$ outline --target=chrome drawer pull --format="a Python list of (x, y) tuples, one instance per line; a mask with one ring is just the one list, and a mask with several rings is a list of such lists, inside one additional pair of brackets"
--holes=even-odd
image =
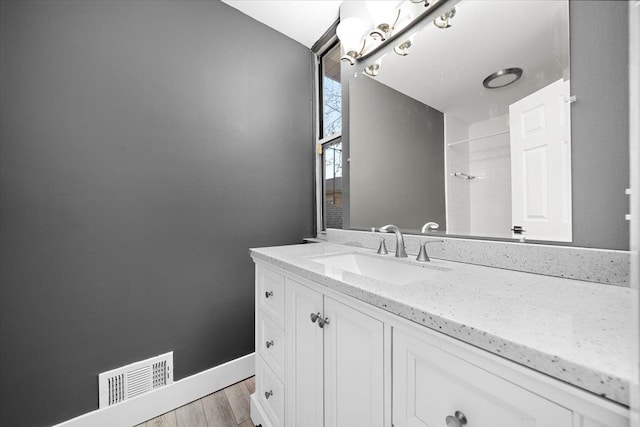
[(268, 298), (273, 296), (273, 291), (269, 291), (265, 292), (265, 297)]
[(447, 416), (446, 419), (446, 423), (447, 427), (461, 427), (467, 424), (467, 420), (465, 415), (461, 412), (460, 411), (456, 411), (453, 416)]
[(311, 313), (310, 316), (311, 322), (314, 323), (317, 321), (315, 320), (321, 319), (321, 313), (317, 312), (319, 313)]
[(273, 391), (270, 390), (270, 391), (263, 393), (265, 394), (265, 398), (268, 399), (273, 395)]
[(266, 347), (267, 349), (274, 345), (274, 341), (272, 340), (268, 341), (266, 341)]

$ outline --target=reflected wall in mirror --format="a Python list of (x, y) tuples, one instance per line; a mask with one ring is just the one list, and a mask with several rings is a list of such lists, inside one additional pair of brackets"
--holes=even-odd
[[(571, 120), (584, 94), (577, 93), (579, 102), (571, 104), (569, 64), (569, 2), (565, 0), (523, 1), (463, 1), (445, 3), (443, 11), (455, 5), (456, 13), (449, 28), (439, 29), (429, 19), (399, 39), (396, 45), (410, 39), (411, 45), (408, 56), (396, 55), (391, 48), (343, 75), (348, 77), (348, 147), (349, 169), (344, 192), (348, 195), (347, 224), (354, 229), (368, 229), (392, 222), (408, 232), (417, 232), (426, 221), (440, 222), (440, 232), (452, 235), (522, 239), (511, 229), (524, 228), (524, 237), (531, 240), (569, 242), (583, 246), (623, 249), (626, 244), (623, 240), (602, 238), (592, 243), (582, 227), (585, 222), (606, 219), (618, 236), (624, 236), (626, 224), (621, 225), (618, 218), (607, 218), (625, 207), (622, 196), (614, 209), (604, 203), (595, 209), (585, 205), (585, 181), (572, 176), (572, 169), (583, 173), (602, 147), (587, 152), (589, 141), (580, 140), (578, 149), (572, 155)], [(521, 77), (513, 82), (518, 72), (501, 76), (487, 85), (504, 87), (486, 88), (482, 82), (491, 74), (510, 68), (522, 69)], [(578, 13), (595, 19), (605, 6), (580, 4)], [(599, 106), (592, 104), (579, 111), (579, 122), (597, 112)], [(577, 189), (580, 212), (579, 224), (576, 242), (576, 203), (570, 197)], [(585, 61), (585, 40), (579, 40), (580, 63), (598, 60), (595, 56)], [(379, 66), (376, 77), (367, 76), (364, 68), (374, 62)], [(617, 157), (627, 142), (623, 140), (610, 144)], [(589, 180), (599, 181), (607, 172), (593, 169)], [(617, 191), (624, 193), (625, 184), (616, 177)], [(612, 54), (626, 60), (619, 49)], [(599, 127), (611, 128), (610, 123), (597, 123)], [(613, 21), (623, 14), (603, 17)], [(602, 82), (603, 86), (621, 84), (617, 82)], [(616, 111), (629, 115), (623, 106)], [(581, 135), (591, 133), (579, 128)]]
[(386, 218), (402, 229), (414, 228), (426, 219), (437, 222), (444, 228), (446, 221), (445, 205), (444, 152), (442, 145), (444, 130), (443, 113), (363, 75), (349, 81), (351, 130), (350, 137), (350, 192), (352, 227), (367, 229), (384, 225)]

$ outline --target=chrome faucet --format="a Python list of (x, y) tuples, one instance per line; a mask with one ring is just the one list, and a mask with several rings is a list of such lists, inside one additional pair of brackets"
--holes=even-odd
[(407, 257), (406, 250), (405, 252), (404, 238), (400, 230), (397, 226), (390, 224), (380, 227), (379, 231), (384, 232), (395, 232), (396, 238), (396, 246), (395, 257), (402, 258)]
[(439, 228), (439, 224), (434, 222), (426, 222), (428, 223), (424, 224), (421, 230), (421, 233), (427, 233), (431, 231), (433, 231)]

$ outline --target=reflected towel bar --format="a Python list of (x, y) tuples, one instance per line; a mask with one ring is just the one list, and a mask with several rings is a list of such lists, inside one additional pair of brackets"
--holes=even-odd
[(471, 175), (461, 172), (456, 172), (449, 175), (467, 180), (471, 180), (476, 178), (476, 176)]
[(510, 133), (510, 129), (505, 131), (499, 132), (482, 136), (467, 139), (454, 142), (447, 144), (447, 147), (449, 147), (468, 142), (476, 140), (486, 139), (491, 137)]

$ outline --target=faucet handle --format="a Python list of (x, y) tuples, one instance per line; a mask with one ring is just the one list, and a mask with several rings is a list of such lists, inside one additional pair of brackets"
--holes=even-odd
[(378, 237), (380, 240), (379, 247), (377, 251), (377, 254), (385, 255), (388, 254), (388, 249), (387, 251), (385, 240), (382, 236), (378, 236)]
[[(424, 241), (420, 246), (420, 250), (418, 255), (416, 259), (417, 261), (426, 262), (431, 261), (426, 251), (426, 244), (431, 242)], [(421, 230), (421, 233), (426, 234), (439, 228), (439, 224), (435, 222), (428, 222), (424, 224)]]
[(426, 244), (430, 242), (423, 242), (420, 246), (420, 250), (418, 255), (416, 259), (417, 261), (426, 262), (431, 261), (426, 251)]

